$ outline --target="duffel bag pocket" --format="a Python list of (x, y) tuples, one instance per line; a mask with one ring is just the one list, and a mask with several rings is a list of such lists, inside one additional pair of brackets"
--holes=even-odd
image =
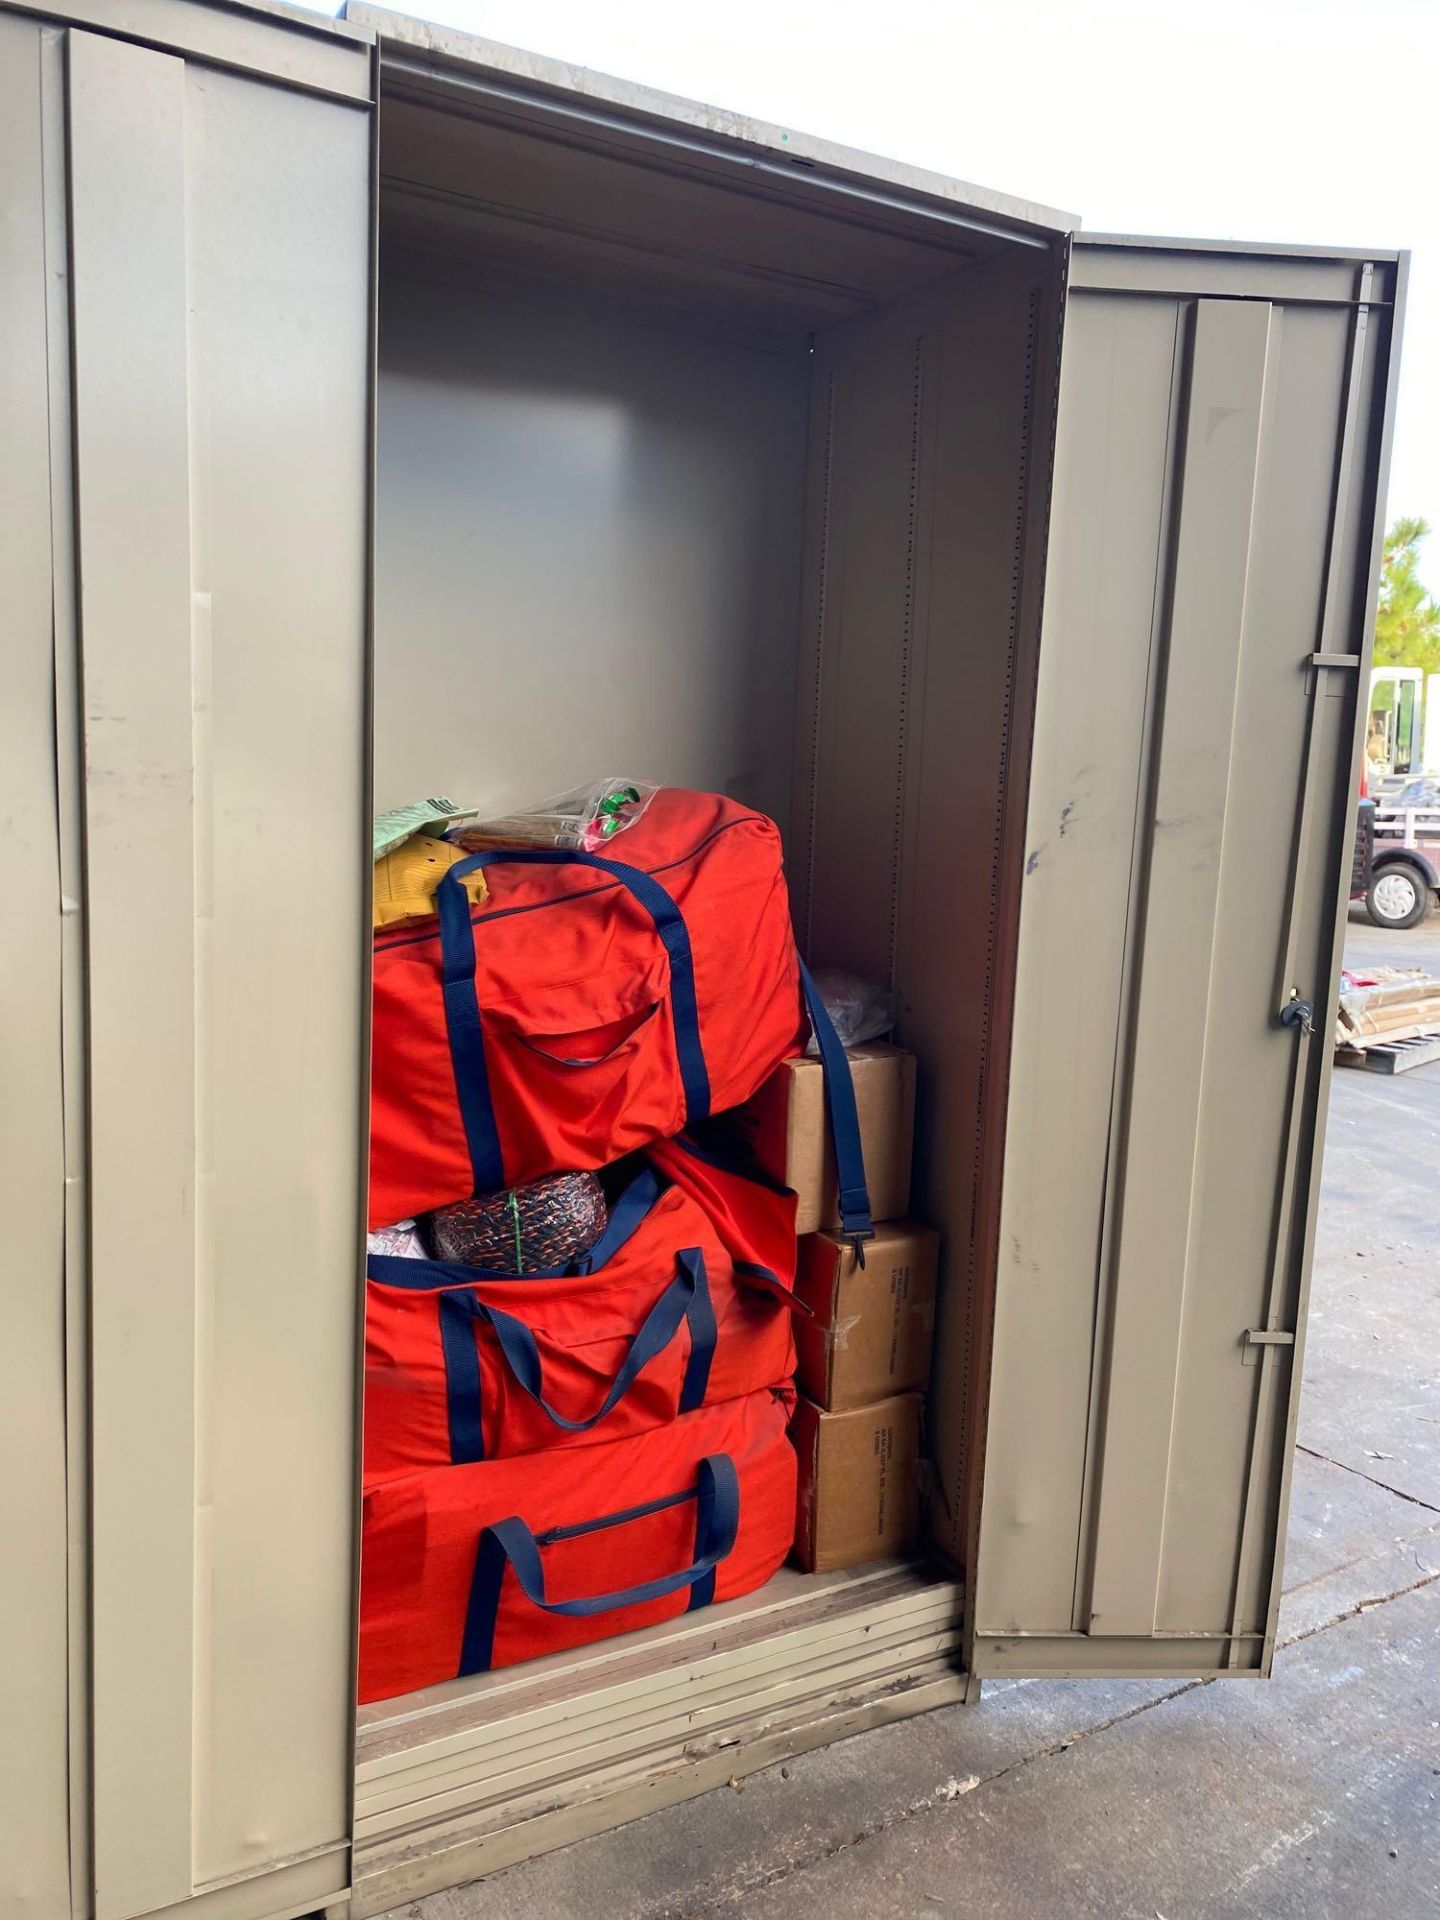
[(628, 1014), (599, 1026), (564, 1032), (525, 1032), (517, 1027), (512, 1030), (512, 1039), (546, 1065), (573, 1072), (611, 1065), (636, 1052), (649, 1036), (647, 1029), (661, 1011), (663, 1002), (655, 1000), (636, 1013)]
[[(649, 1090), (660, 1111), (670, 1114), (678, 1098), (682, 1124), (691, 1124), (710, 1111), (710, 1087), (701, 1040), (692, 951), (683, 915), (671, 896), (652, 875), (598, 855), (568, 849), (530, 848), (478, 853), (448, 869), (437, 892), (445, 1017), (461, 1114), (470, 1153), (475, 1191), (490, 1191), (548, 1168), (507, 1168), (486, 1057), (485, 1027), (496, 1010), (482, 1007), (477, 993), (474, 933), (470, 905), (460, 883), (470, 871), (500, 864), (576, 866), (600, 872), (627, 892), (650, 923), (656, 945), (652, 956), (662, 965), (669, 1022), (639, 1017), (628, 1034), (620, 1031), (600, 1050), (611, 1063), (668, 1026), (672, 1049), (667, 1063), (653, 1062), (657, 1084)], [(521, 1052), (538, 1065), (563, 1067), (590, 1064), (591, 1047), (578, 1048), (576, 1060), (560, 1058), (545, 1046), (547, 1035), (532, 1033)], [(526, 1109), (524, 1072), (517, 1081), (517, 1118)], [(512, 1048), (508, 1064), (517, 1070), (520, 1062)], [(676, 1129), (657, 1125), (655, 1135)]]

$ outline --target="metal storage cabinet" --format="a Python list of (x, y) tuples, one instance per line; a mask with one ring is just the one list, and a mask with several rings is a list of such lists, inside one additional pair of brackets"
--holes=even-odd
[[(1, 1163), (9, 1228), (0, 1430), (25, 1470), (0, 1484), (0, 1916), (278, 1920), (319, 1907), (362, 1914), (610, 1824), (821, 1741), (975, 1691), (985, 1674), (1265, 1673), (1271, 1658), (1328, 1062), (1321, 1035), (1334, 989), (1404, 258), (1084, 237), (1073, 218), (356, 5), (339, 24), (254, 0), (9, 0), (0, 6), (0, 397), (11, 674), (0, 768), (14, 901), (0, 955), (12, 1039)], [(813, 954), (896, 976), (921, 1069), (917, 1208), (944, 1228), (948, 1251), (932, 1402), (934, 1565), (779, 1579), (751, 1598), (583, 1653), (353, 1711), (366, 916), (362, 821), (372, 806), (471, 782), (483, 714), (487, 796), (504, 805), (594, 759), (741, 791), (782, 818), (801, 933)]]

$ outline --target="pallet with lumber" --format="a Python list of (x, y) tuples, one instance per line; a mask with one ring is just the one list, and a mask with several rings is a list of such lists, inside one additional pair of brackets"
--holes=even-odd
[(1399, 1040), (1392, 1043), (1373, 1041), (1362, 1048), (1346, 1046), (1337, 1048), (1335, 1058), (1338, 1065), (1388, 1074), (1393, 1074), (1440, 1059), (1440, 1035), (1422, 1035)]
[(1368, 984), (1347, 987), (1339, 996), (1335, 1037), (1337, 1063), (1393, 1074), (1440, 1058), (1440, 981), (1415, 970), (1382, 969)]

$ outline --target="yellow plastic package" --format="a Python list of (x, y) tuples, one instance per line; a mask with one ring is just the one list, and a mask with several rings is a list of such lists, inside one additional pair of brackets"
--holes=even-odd
[[(448, 867), (468, 857), (464, 850), (444, 840), (417, 833), (373, 863), (373, 924), (377, 929), (435, 913), (435, 892)], [(483, 872), (476, 870), (460, 882), (472, 904), (478, 905), (488, 897)]]

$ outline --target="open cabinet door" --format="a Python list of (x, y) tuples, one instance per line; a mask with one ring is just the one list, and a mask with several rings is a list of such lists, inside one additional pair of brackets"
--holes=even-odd
[(269, 1920), (326, 1905), (348, 1889), (352, 1789), (356, 1414), (368, 885), (368, 664), (372, 194), (371, 48), (343, 27), (156, 1), (122, 10), (76, 3), (69, 11), (128, 36), (46, 26), (35, 76), (50, 138), (52, 361), (70, 480), (55, 491), (78, 603), (56, 626), (58, 733), (78, 743), (74, 899), (84, 941), (80, 1011), (65, 1039), (82, 1050), (88, 1156), (69, 1170), (89, 1211), (66, 1247), (69, 1288), (87, 1334), (67, 1384), (79, 1434), (71, 1462), (73, 1580), (89, 1583), (71, 1713), (76, 1841), (72, 1910), (108, 1920), (179, 1910), (212, 1920)]
[(1268, 1671), (1273, 1650), (1349, 857), (1361, 690), (1366, 681), (1404, 260), (1076, 238), (1068, 286), (1017, 969), (990, 1386), (970, 1602), (976, 1674), (1155, 1675)]

